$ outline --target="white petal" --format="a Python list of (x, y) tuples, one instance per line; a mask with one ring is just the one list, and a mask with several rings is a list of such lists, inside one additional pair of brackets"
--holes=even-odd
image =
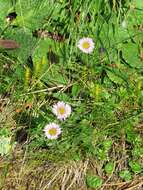
[[(61, 134), (61, 130), (60, 126), (55, 123), (50, 123), (46, 125), (43, 131), (45, 132), (45, 136), (49, 139), (57, 139), (60, 134)], [(53, 128), (55, 128), (57, 133), (55, 135), (51, 135), (49, 134), (49, 130)]]
[[(58, 102), (57, 104), (53, 105), (52, 110), (52, 112), (56, 115), (59, 120), (64, 120), (68, 117), (70, 116), (71, 112), (71, 106), (67, 104), (62, 101)], [(60, 113), (59, 110), (60, 108), (64, 108), (65, 112), (66, 113)]]

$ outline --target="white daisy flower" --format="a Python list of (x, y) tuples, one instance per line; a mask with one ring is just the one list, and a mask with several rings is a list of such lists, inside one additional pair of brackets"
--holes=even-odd
[(85, 37), (81, 39), (80, 39), (77, 46), (78, 46), (79, 49), (83, 52), (89, 54), (93, 52), (94, 48), (94, 43), (92, 38)]
[(52, 112), (56, 115), (58, 119), (63, 120), (64, 120), (68, 117), (70, 116), (71, 112), (71, 106), (67, 104), (62, 101), (58, 102), (57, 104), (53, 105), (52, 110)]
[(61, 134), (61, 130), (60, 126), (55, 123), (50, 123), (46, 125), (44, 129), (45, 134), (48, 139), (57, 139), (60, 134)]

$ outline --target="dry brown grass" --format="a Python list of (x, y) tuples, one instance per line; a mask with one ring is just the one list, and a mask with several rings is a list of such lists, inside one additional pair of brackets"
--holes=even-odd
[(0, 127), (9, 127), (14, 128), (16, 127), (16, 123), (13, 118), (14, 114), (14, 108), (11, 104), (10, 100), (7, 98), (2, 98), (0, 95)]
[(23, 154), (23, 158), (18, 156), (18, 154), (16, 159), (10, 162), (7, 174), (5, 177), (5, 182), (2, 188), (4, 190), (22, 190), (20, 189), (27, 190), (25, 189), (33, 190), (31, 189), (39, 190), (43, 190), (52, 189), (50, 190), (59, 189), (63, 190), (78, 189), (87, 189), (86, 187), (85, 178), (88, 166), (88, 160), (84, 161), (74, 162), (75, 161), (64, 162), (60, 162), (56, 163), (45, 161), (40, 163), (35, 160), (32, 161), (28, 159), (26, 159), (26, 151), (24, 156)]
[(102, 164), (94, 159), (87, 159), (79, 161), (67, 161), (69, 162), (62, 161), (55, 163), (51, 161), (45, 160), (33, 160), (31, 156), (30, 158), (27, 151), (22, 151), (20, 146), (14, 154), (10, 162), (8, 163), (1, 158), (1, 181), (3, 180), (3, 183), (1, 182), (1, 189), (4, 190), (91, 190), (86, 185), (86, 174), (89, 173), (100, 176), (104, 181), (102, 187), (98, 190), (143, 190), (143, 177), (135, 175), (133, 181), (124, 182), (119, 179), (118, 174), (120, 167), (125, 167), (126, 160), (122, 158), (116, 161), (116, 166), (114, 172), (110, 176), (106, 176), (102, 168), (104, 161)]

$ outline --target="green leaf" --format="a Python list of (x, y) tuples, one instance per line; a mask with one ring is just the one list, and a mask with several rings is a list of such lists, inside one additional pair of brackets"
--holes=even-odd
[(131, 174), (128, 170), (123, 170), (125, 171), (121, 171), (119, 174), (120, 178), (121, 178), (126, 181), (128, 181), (132, 179), (132, 175)]
[(134, 3), (136, 8), (142, 9), (143, 7), (143, 2), (140, 0), (133, 0), (133, 4)]
[(9, 0), (1, 0), (0, 3), (0, 26), (2, 27), (6, 26), (6, 15), (7, 17), (9, 10), (10, 12), (11, 4)]
[(20, 29), (14, 28), (16, 29), (10, 29), (5, 32), (5, 34), (6, 38), (14, 40), (19, 44), (20, 48), (17, 49), (12, 51), (13, 52), (7, 51), (7, 52), (13, 56), (17, 57), (21, 60), (25, 62), (31, 54), (32, 53), (32, 49), (33, 49), (35, 45), (37, 40), (34, 38), (33, 38), (32, 34), (29, 29), (25, 29), (25, 30), (21, 28)]
[(132, 154), (135, 156), (143, 156), (143, 148), (141, 147), (136, 147), (132, 150)]
[(77, 153), (76, 153), (72, 155), (72, 160), (76, 161), (80, 161), (81, 160), (81, 156)]
[(110, 173), (111, 175), (114, 169), (114, 163), (112, 162), (110, 162), (106, 164), (104, 168), (105, 172), (110, 175)]
[(15, 8), (18, 15), (16, 20), (18, 25), (24, 28), (28, 28), (32, 30), (34, 30), (38, 28), (43, 27), (44, 22), (46, 22), (46, 18), (52, 14), (54, 7), (53, 3), (48, 1), (44, 1), (42, 0), (40, 1), (36, 0), (28, 1), (30, 0), (19, 1), (21, 0), (17, 1)]
[(80, 125), (81, 131), (78, 137), (79, 140), (80, 138), (80, 142), (81, 141), (84, 148), (89, 150), (92, 151), (92, 137), (93, 139), (92, 134), (93, 130), (90, 126), (90, 122), (87, 120), (85, 119), (81, 121)]
[(88, 175), (86, 178), (87, 186), (91, 188), (98, 188), (102, 186), (103, 181), (100, 177), (93, 175)]
[(123, 44), (122, 50), (123, 56), (125, 60), (131, 67), (136, 68), (142, 68), (142, 66), (143, 62), (141, 61), (139, 57), (138, 46), (137, 44), (133, 43), (129, 42), (131, 43)]
[(136, 134), (132, 125), (130, 127), (129, 123), (127, 127), (126, 125), (125, 131), (127, 136), (127, 141), (131, 143), (134, 143), (136, 138)]
[(111, 71), (107, 71), (107, 74), (110, 80), (115, 83), (118, 84), (122, 84), (123, 82), (122, 78), (117, 75)]
[[(61, 85), (62, 84), (67, 85), (68, 83), (68, 79), (66, 75), (65, 73), (64, 75), (64, 71), (63, 69), (63, 74), (61, 71), (59, 65), (52, 65), (51, 69), (47, 70), (49, 69), (46, 69), (47, 65), (46, 64), (44, 68), (43, 66), (42, 78), (41, 76), (42, 81), (43, 81), (50, 85), (51, 84), (57, 84)], [(45, 71), (44, 69), (45, 67)]]
[(66, 93), (60, 92), (56, 92), (58, 93), (54, 93), (53, 96), (53, 97), (57, 98), (57, 99), (65, 102), (70, 100), (70, 98)]
[(110, 140), (106, 140), (103, 142), (103, 146), (105, 151), (109, 151), (112, 145), (112, 141)]
[(81, 89), (82, 88), (78, 85), (76, 84), (72, 86), (72, 96), (74, 96), (74, 97), (78, 96), (79, 93)]
[(130, 160), (129, 165), (134, 173), (141, 173), (143, 170), (143, 169), (140, 163), (136, 161), (131, 161)]

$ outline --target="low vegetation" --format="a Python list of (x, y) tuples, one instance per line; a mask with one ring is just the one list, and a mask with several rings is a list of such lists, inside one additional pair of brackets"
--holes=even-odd
[(0, 189), (5, 190), (90, 190), (143, 190), (143, 89), (143, 4), (141, 0), (85, 0), (40, 0), (0, 0), (0, 78), (1, 82), (0, 93)]

